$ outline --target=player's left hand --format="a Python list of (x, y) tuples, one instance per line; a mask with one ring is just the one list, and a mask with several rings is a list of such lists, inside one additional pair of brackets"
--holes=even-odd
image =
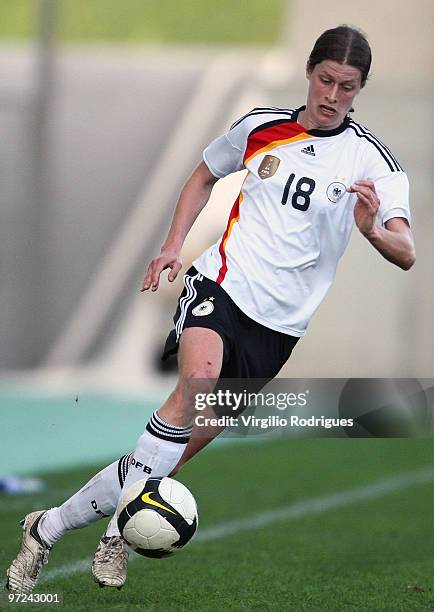
[(377, 213), (380, 205), (380, 201), (376, 192), (374, 182), (370, 180), (357, 180), (354, 184), (347, 188), (348, 193), (357, 193), (357, 201), (354, 208), (354, 216), (356, 225), (362, 234), (366, 236), (371, 233), (375, 225)]

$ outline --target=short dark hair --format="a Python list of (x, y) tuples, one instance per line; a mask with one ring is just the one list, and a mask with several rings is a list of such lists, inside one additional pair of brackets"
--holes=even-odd
[(366, 35), (358, 29), (347, 25), (341, 25), (335, 28), (327, 30), (321, 34), (315, 43), (307, 63), (307, 67), (309, 72), (313, 70), (314, 66), (320, 63), (324, 60), (331, 60), (343, 64), (347, 64), (359, 69), (361, 73), (361, 86), (363, 87), (368, 79), (372, 56), (371, 51)]

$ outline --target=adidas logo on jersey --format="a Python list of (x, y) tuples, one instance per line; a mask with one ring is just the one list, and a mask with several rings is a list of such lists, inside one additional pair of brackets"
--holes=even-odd
[(301, 150), (301, 152), (309, 155), (314, 156), (316, 155), (315, 152), (313, 145), (309, 145)]

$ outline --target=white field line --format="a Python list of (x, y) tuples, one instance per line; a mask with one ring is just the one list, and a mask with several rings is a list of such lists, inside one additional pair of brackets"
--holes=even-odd
[[(275, 522), (293, 520), (312, 515), (318, 515), (331, 510), (341, 508), (352, 504), (358, 501), (364, 501), (379, 498), (418, 485), (434, 482), (434, 466), (428, 467), (386, 478), (332, 494), (302, 500), (275, 510), (266, 511), (247, 517), (224, 522), (215, 526), (202, 529), (195, 538), (195, 543), (201, 543), (216, 540), (248, 530), (260, 528)], [(65, 564), (47, 571), (41, 578), (41, 582), (46, 582), (52, 580), (90, 571), (92, 559), (88, 558)], [(138, 559), (139, 555), (133, 555), (130, 560)]]

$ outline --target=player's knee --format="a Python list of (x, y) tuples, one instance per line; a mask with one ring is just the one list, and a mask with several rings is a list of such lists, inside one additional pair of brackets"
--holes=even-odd
[(170, 399), (171, 417), (178, 421), (183, 422), (187, 419), (189, 421), (194, 416), (196, 409), (196, 399), (199, 395), (203, 398), (203, 394), (209, 394), (214, 390), (217, 378), (203, 375), (210, 373), (202, 371), (198, 376), (186, 376), (180, 378), (176, 387), (172, 393)]

